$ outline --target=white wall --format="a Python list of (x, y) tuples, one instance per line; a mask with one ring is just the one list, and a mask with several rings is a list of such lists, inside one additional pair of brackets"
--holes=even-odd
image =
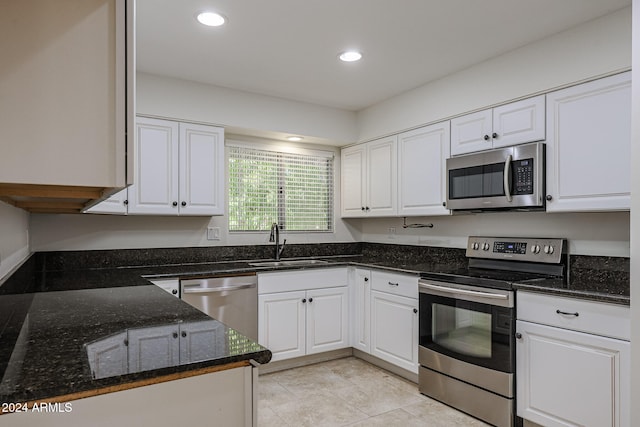
[[(631, 179), (632, 202), (631, 211), (631, 226), (630, 231), (631, 243), (631, 343), (632, 356), (631, 361), (631, 384), (632, 388), (630, 402), (640, 402), (640, 304), (638, 300), (640, 296), (640, 168), (633, 166)], [(632, 140), (631, 160), (632, 165), (640, 165), (640, 0), (633, 0), (633, 48), (632, 95)], [(640, 405), (632, 403), (631, 425), (640, 425)]]
[(358, 113), (358, 141), (363, 141), (398, 132), (511, 100), (547, 91), (554, 88), (616, 71), (627, 70), (631, 65), (631, 9), (630, 7), (507, 53), (375, 105)]
[(30, 255), (29, 240), (29, 214), (25, 211), (13, 207), (0, 201), (0, 282)]
[[(402, 228), (403, 218), (372, 219), (361, 222), (361, 234), (363, 241), (374, 242), (466, 248), (467, 237), (471, 235), (530, 237), (544, 237), (567, 238), (569, 242), (569, 250), (571, 254), (614, 256), (629, 256), (629, 212), (601, 213), (563, 213), (549, 214), (542, 212), (493, 212), (489, 213), (469, 214), (439, 217), (407, 218), (407, 224), (418, 223), (432, 223), (434, 228)], [(390, 232), (389, 228), (395, 228), (395, 232)]]
[(356, 139), (356, 121), (354, 112), (255, 94), (199, 83), (142, 73), (137, 73), (137, 114), (214, 124), (224, 126), (228, 133), (237, 133), (274, 138), (289, 135), (305, 135), (305, 141), (319, 142), (330, 145), (353, 143)]
[[(55, 215), (33, 214), (31, 222), (32, 246), (33, 251), (75, 250), (146, 248), (188, 247), (254, 244), (273, 245), (268, 242), (269, 233), (247, 233), (231, 235), (226, 231), (227, 227), (226, 217), (159, 217), (137, 216), (117, 217), (105, 215)], [(302, 243), (359, 242), (357, 229), (345, 228), (335, 233), (305, 233), (301, 234), (281, 233), (281, 239), (286, 238), (287, 244)], [(207, 226), (216, 226), (221, 228), (221, 241), (206, 241)]]

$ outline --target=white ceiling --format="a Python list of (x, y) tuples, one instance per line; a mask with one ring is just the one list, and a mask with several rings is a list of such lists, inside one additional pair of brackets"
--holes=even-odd
[[(273, 0), (137, 0), (137, 66), (140, 71), (211, 84), (224, 87), (348, 110), (357, 111), (396, 95), (503, 53), (630, 5), (632, 0)], [(204, 27), (195, 21), (195, 13), (207, 9), (218, 11), (228, 18), (228, 24), (218, 28)], [(343, 63), (337, 60), (338, 53), (349, 48), (357, 48), (363, 52), (364, 58), (359, 63)]]

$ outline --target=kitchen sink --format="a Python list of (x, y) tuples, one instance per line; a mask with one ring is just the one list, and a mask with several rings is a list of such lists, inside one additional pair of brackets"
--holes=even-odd
[(310, 259), (306, 260), (300, 259), (302, 260), (286, 260), (274, 261), (252, 262), (249, 263), (250, 266), (261, 267), (275, 267), (298, 266), (314, 265), (323, 264), (327, 264), (329, 261), (314, 259)]

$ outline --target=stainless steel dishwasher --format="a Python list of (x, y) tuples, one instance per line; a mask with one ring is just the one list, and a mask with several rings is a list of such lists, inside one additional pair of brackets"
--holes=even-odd
[(193, 279), (181, 280), (181, 298), (186, 302), (217, 320), (218, 320), (257, 342), (258, 328), (258, 304), (257, 277), (255, 273), (241, 275), (227, 276), (219, 276)]

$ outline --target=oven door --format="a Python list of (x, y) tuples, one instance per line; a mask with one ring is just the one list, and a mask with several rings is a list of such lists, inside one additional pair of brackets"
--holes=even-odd
[(544, 208), (544, 143), (534, 143), (519, 146), (509, 147), (461, 156), (447, 159), (447, 208), (454, 210), (472, 210), (518, 208)]
[[(515, 315), (513, 291), (481, 288), (421, 279), (419, 287), (419, 346), (432, 352), (462, 361), (472, 365), (507, 373), (514, 373), (514, 351)], [(424, 361), (420, 359), (420, 364), (425, 365)], [(427, 366), (434, 369), (438, 367)]]

